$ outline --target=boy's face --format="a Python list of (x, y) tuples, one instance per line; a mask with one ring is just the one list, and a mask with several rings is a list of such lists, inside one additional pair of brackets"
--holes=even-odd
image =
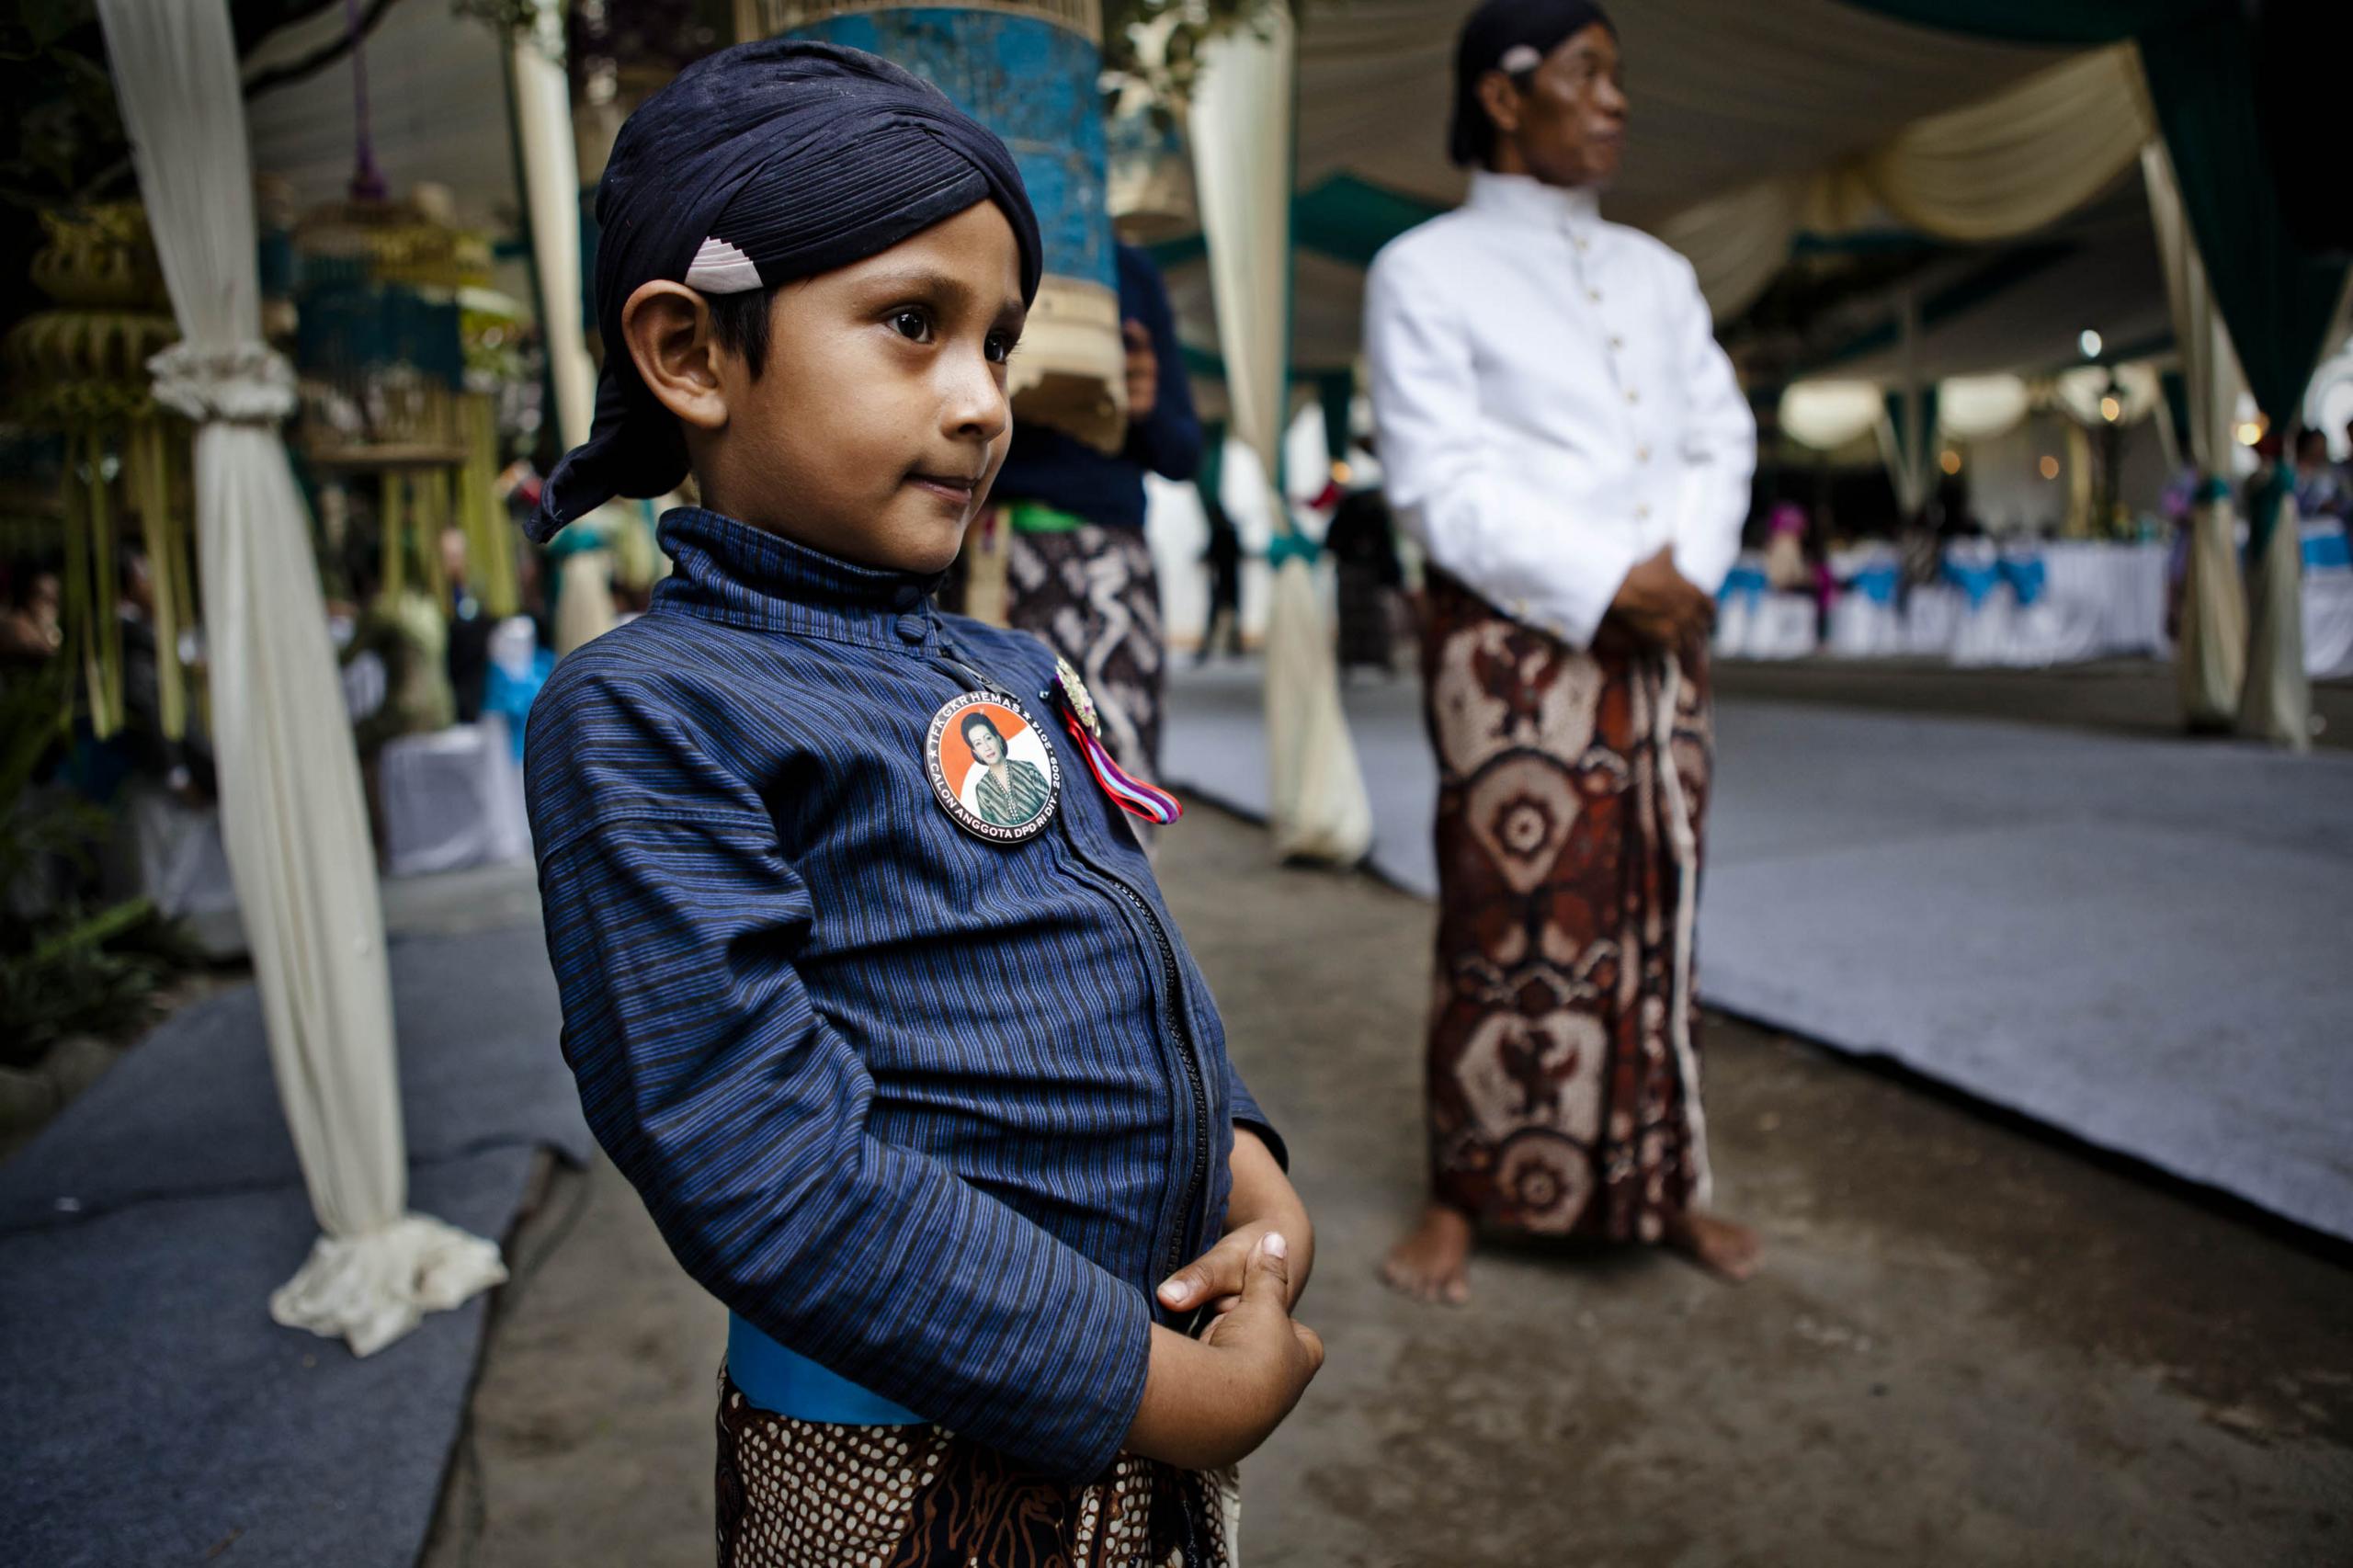
[(871, 257), (777, 289), (771, 301), (768, 350), (758, 379), (739, 356), (704, 342), (705, 403), (716, 397), (715, 417), (687, 418), (688, 437), (708, 506), (860, 564), (913, 573), (934, 574), (949, 566), (1005, 457), (1011, 427), (1006, 364), (1024, 325), (1019, 250), (1008, 220), (985, 200)]

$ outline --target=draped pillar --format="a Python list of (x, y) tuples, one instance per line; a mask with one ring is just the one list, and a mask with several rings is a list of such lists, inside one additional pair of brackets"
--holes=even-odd
[[(562, 10), (556, 0), (532, 0), (533, 20), (512, 35), (508, 46), (515, 125), (540, 309), (554, 407), (549, 411), (563, 450), (585, 443), (592, 427), (597, 371), (586, 344), (582, 314), (581, 182), (565, 65)], [(609, 503), (565, 530), (583, 533), (598, 547), (563, 551), (555, 561), (556, 651), (560, 656), (613, 627), (617, 613), (611, 589), (615, 562), (608, 546), (613, 531), (633, 522)]]
[(194, 420), (194, 491), (223, 837), (252, 957), (278, 1090), (322, 1237), (268, 1306), (278, 1323), (344, 1339), (366, 1356), (415, 1327), (424, 1311), (451, 1308), (506, 1276), (495, 1245), (406, 1210), (406, 1167), (381, 915), (357, 761), (315, 574), (308, 522), (277, 424), (296, 406), (292, 369), (261, 340), (252, 182), (237, 63), (225, 0), (97, 0), (112, 74), (155, 245), (184, 341), (151, 360), (156, 400)]
[(1280, 455), (1288, 402), (1294, 29), (1287, 7), (1277, 5), (1261, 29), (1240, 28), (1205, 44), (1189, 119), (1198, 191), (1232, 409), (1232, 432), (1253, 449), (1274, 489), (1273, 512), (1278, 532), (1269, 554), (1273, 583), (1266, 644), (1266, 713), (1270, 767), (1270, 824), (1279, 855), (1347, 865), (1362, 858), (1372, 840), (1370, 801), (1338, 698), (1336, 667), (1313, 577), (1313, 545), (1297, 533), (1280, 491)]
[(2310, 682), (2305, 666), (2301, 572), (2302, 541), (2290, 460), (2275, 460), (2255, 499), (2248, 555), (2255, 579), (2250, 602), (2245, 676), (2235, 722), (2240, 733), (2302, 753), (2312, 746)]
[(2153, 140), (2143, 152), (2143, 172), (2181, 362), (2188, 416), (2182, 435), (2203, 477), (2194, 508), (2176, 657), (2177, 682), (2186, 722), (2208, 730), (2231, 725), (2238, 714), (2244, 680), (2247, 627), (2245, 597), (2238, 560), (2230, 476), (2235, 415), (2246, 384), (2187, 222), (2165, 147)]

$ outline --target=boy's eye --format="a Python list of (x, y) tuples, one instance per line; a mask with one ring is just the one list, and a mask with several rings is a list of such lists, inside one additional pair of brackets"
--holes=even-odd
[(1002, 364), (1007, 361), (1015, 350), (1017, 341), (1013, 335), (1000, 332), (991, 334), (987, 339), (984, 347), (985, 356), (990, 363)]
[(926, 341), (931, 335), (932, 322), (928, 312), (918, 309), (907, 308), (894, 312), (889, 321), (893, 330), (912, 341), (920, 342)]

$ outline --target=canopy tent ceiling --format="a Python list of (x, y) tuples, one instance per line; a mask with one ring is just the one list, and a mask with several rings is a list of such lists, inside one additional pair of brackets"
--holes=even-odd
[[(1604, 204), (1610, 216), (1649, 227), (1711, 198), (1841, 164), (1930, 115), (1976, 102), (2082, 53), (2081, 49), (2018, 46), (1918, 28), (1832, 0), (1793, 0), (1768, 8), (1735, 0), (1646, 0), (1617, 8), (1635, 117), (1626, 169)], [(1364, 264), (1387, 238), (1459, 200), (1466, 177), (1444, 158), (1454, 34), (1472, 0), (1294, 0), (1302, 14), (1292, 362), (1302, 375), (1347, 367), (1356, 355)], [(434, 0), (394, 0), (365, 45), (377, 161), (396, 193), (427, 180), (450, 188), (461, 223), (512, 233), (519, 208), (497, 46), (486, 28)], [(2072, 254), (2020, 271), (2016, 287), (1968, 300), (1964, 310), (1929, 310), (1925, 361), (1937, 369), (2049, 369), (2081, 325), (2095, 324), (2112, 344), (2162, 335), (2164, 295), (2142, 213)], [(339, 198), (350, 173), (354, 126), (351, 71), (344, 62), (256, 96), (248, 107), (257, 169), (289, 179), (301, 206)], [(1218, 371), (1216, 317), (1197, 239), (1157, 246), (1198, 369)], [(332, 40), (344, 23), (339, 6), (274, 33), (245, 59), (248, 79)], [(1847, 301), (1840, 330), (1859, 340), (1893, 317), (1892, 291), (1866, 292)], [(1892, 374), (1893, 355), (1865, 347), (1837, 354), (1839, 375)], [(1963, 280), (1988, 255), (1959, 251), (1951, 270)]]
[[(486, 23), (452, 13), (447, 0), (395, 0), (363, 42), (372, 139), (377, 163), (394, 196), (404, 195), (420, 181), (444, 186), (454, 197), (457, 222), (466, 227), (508, 233), (520, 221), (499, 40)], [(301, 209), (344, 199), (355, 163), (355, 99), (352, 63), (347, 56), (305, 76), (259, 92), (246, 105), (256, 172), (287, 180)], [(346, 29), (344, 7), (334, 5), (267, 36), (241, 62), (247, 83), (334, 42)]]
[[(1870, 147), (1921, 117), (1970, 103), (2081, 51), (1955, 38), (1862, 13), (1838, 0), (1785, 0), (1769, 7), (1738, 0), (1639, 0), (1619, 6), (1611, 17), (1620, 36), (1634, 117), (1625, 170), (1606, 205), (1617, 220), (1649, 226), (1690, 204), (1769, 175), (1808, 173)], [(1466, 177), (1444, 157), (1455, 36), (1473, 0), (1305, 0), (1300, 43), (1300, 188), (1308, 189), (1342, 172), (1410, 197), (1449, 207), (1460, 199)]]

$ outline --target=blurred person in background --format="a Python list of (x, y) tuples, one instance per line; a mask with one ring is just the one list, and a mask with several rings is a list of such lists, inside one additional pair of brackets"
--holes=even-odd
[(1390, 1284), (1424, 1301), (1462, 1301), (1476, 1229), (1673, 1245), (1727, 1278), (1756, 1267), (1755, 1236), (1707, 1212), (1710, 1177), (1691, 983), (1699, 837), (1713, 746), (1706, 648), (1717, 591), (1736, 554), (1755, 463), (1755, 425), (1688, 263), (1653, 238), (1601, 219), (1596, 193), (1618, 169), (1629, 116), (1616, 33), (1599, 6), (1578, 0), (1487, 0), (1466, 20), (1458, 49), (1452, 156), (1475, 170), (1466, 205), (1398, 238), (1377, 257), (1369, 278), (1365, 340), (1389, 498), (1426, 548), (1425, 683), (1439, 768), (1438, 979), (1427, 1052), (1431, 1200), (1383, 1267)]
[(2308, 425), (2298, 431), (2294, 451), (2294, 496), (2299, 517), (2308, 519), (2328, 517), (2342, 522), (2348, 510), (2349, 496), (2343, 472), (2330, 461), (2325, 431)]
[(1126, 344), (1127, 441), (1118, 453), (1105, 453), (1062, 431), (1033, 422), (1018, 422), (993, 494), (1010, 527), (1006, 609), (1008, 625), (1038, 635), (1078, 670), (1096, 699), (1110, 751), (1125, 768), (1148, 778), (1157, 778), (1165, 656), (1157, 580), (1144, 532), (1146, 471), (1177, 482), (1192, 479), (1200, 463), (1204, 437), (1191, 400), (1165, 287), (1148, 256), (1122, 243), (1116, 247), (1119, 301)]
[(1392, 510), (1378, 489), (1352, 490), (1338, 503), (1324, 540), (1336, 563), (1338, 607), (1338, 662), (1344, 674), (1357, 668), (1370, 668), (1386, 675), (1392, 672), (1392, 644), (1396, 635), (1395, 600), (1404, 583), (1395, 544)]
[(1203, 558), (1210, 574), (1209, 615), (1197, 661), (1204, 665), (1218, 656), (1222, 644), (1232, 656), (1240, 657), (1243, 652), (1240, 608), (1240, 580), (1244, 551), (1239, 530), (1221, 503), (1206, 494), (1202, 496), (1210, 534)]

